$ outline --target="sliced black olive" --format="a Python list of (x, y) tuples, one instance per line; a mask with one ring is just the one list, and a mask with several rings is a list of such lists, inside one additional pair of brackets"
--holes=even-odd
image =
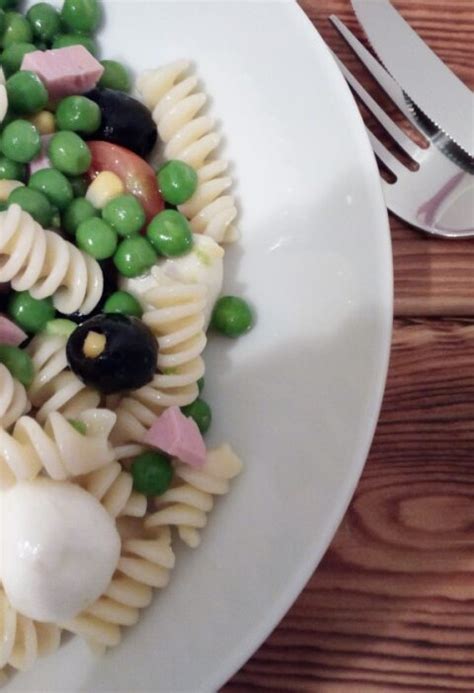
[(148, 109), (137, 100), (121, 92), (105, 88), (96, 88), (84, 95), (97, 103), (101, 110), (102, 120), (100, 128), (89, 137), (95, 140), (102, 140), (122, 146), (133, 151), (143, 158), (147, 157), (151, 152), (157, 140), (157, 128)]
[(152, 380), (157, 368), (158, 344), (153, 334), (145, 324), (136, 318), (115, 314), (102, 314), (86, 320), (69, 337), (66, 348), (67, 359), (72, 370), (84, 383), (96, 388), (106, 395), (127, 390), (138, 389)]

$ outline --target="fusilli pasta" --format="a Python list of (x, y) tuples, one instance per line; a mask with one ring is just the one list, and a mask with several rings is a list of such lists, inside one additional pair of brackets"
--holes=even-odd
[(206, 95), (197, 89), (198, 79), (194, 75), (186, 77), (190, 62), (182, 60), (156, 70), (143, 73), (137, 81), (137, 87), (145, 103), (152, 111), (153, 118), (157, 125), (159, 135), (165, 146), (164, 159), (181, 159), (196, 169), (198, 174), (198, 187), (191, 199), (178, 208), (190, 221), (192, 229), (195, 233), (203, 233), (210, 236), (220, 243), (236, 240), (237, 232), (232, 225), (237, 215), (234, 197), (226, 192), (232, 185), (232, 180), (226, 173), (228, 166), (226, 161), (213, 157), (222, 137), (214, 130), (214, 121), (209, 115), (199, 115), (207, 100)]
[(157, 416), (168, 406), (184, 406), (195, 400), (198, 394), (197, 382), (204, 374), (204, 362), (201, 355), (206, 343), (204, 310), (206, 306), (206, 288), (197, 284), (182, 284), (167, 278), (163, 278), (164, 283), (149, 291), (144, 296), (144, 303), (148, 308), (142, 318), (156, 336), (159, 344), (158, 372), (149, 384), (131, 393), (121, 402), (116, 410), (117, 422), (111, 438), (116, 446), (131, 442), (141, 442), (146, 430)]
[(63, 628), (84, 637), (96, 650), (117, 645), (121, 638), (120, 627), (134, 625), (139, 617), (139, 610), (147, 606), (151, 601), (153, 588), (163, 588), (168, 584), (170, 572), (175, 563), (175, 558), (171, 545), (171, 537), (169, 528), (163, 527), (156, 531), (147, 531), (142, 528), (138, 536), (123, 539), (121, 556), (114, 576), (105, 594), (88, 609), (72, 620), (62, 624)]
[(3, 590), (0, 587), (0, 671), (8, 665), (23, 671), (31, 669), (38, 657), (47, 656), (56, 650), (60, 643), (60, 629), (56, 625), (36, 622), (18, 613), (11, 605)]
[(167, 526), (176, 526), (180, 537), (187, 545), (194, 548), (200, 544), (200, 536), (198, 530), (203, 528), (207, 523), (207, 516), (213, 507), (213, 496), (226, 494), (229, 490), (229, 481), (240, 473), (242, 464), (229, 445), (227, 444), (208, 452), (207, 461), (202, 468), (197, 469), (175, 460), (175, 485), (162, 495), (154, 499), (157, 511), (147, 517), (144, 525), (148, 528)]
[(66, 354), (66, 338), (61, 336), (52, 336), (41, 334), (34, 338), (27, 348), (28, 353), (32, 359), (35, 370), (35, 377), (28, 391), (29, 396), (34, 407), (38, 409), (36, 416), (39, 423), (43, 424), (51, 413), (57, 411), (63, 414), (67, 418), (77, 418), (84, 410), (96, 408), (100, 402), (100, 396), (98, 392), (85, 385), (69, 370)]
[(31, 407), (24, 386), (12, 376), (8, 369), (4, 365), (0, 363), (0, 428), (7, 429), (15, 423), (18, 418), (28, 412)]
[(42, 470), (54, 480), (64, 480), (100, 468), (114, 460), (114, 453), (108, 439), (116, 420), (115, 414), (105, 409), (87, 410), (80, 415), (80, 419), (86, 426), (86, 433), (82, 434), (75, 429), (64, 416), (56, 412), (50, 414), (43, 429), (31, 416), (22, 416), (16, 423), (11, 434), (0, 428), (0, 475), (11, 482), (34, 479)]
[(64, 314), (71, 314), (79, 310), (82, 314), (89, 314), (101, 299), (103, 288), (103, 277), (101, 268), (93, 258), (80, 250), (53, 231), (45, 230), (28, 214), (14, 203), (5, 211), (0, 213), (0, 283), (9, 282), (15, 291), (28, 290), (34, 298), (40, 299), (52, 296), (55, 307)]
[(133, 491), (133, 481), (131, 475), (127, 472), (122, 470), (120, 463), (114, 461), (78, 479), (77, 482), (86, 490), (98, 499), (109, 513), (114, 517), (122, 516), (143, 517), (147, 507), (146, 496)]

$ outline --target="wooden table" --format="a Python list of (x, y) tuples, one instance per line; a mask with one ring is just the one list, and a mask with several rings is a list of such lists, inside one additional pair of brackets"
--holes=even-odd
[[(452, 242), (428, 239), (391, 216), (395, 274), (395, 316), (392, 355), (384, 403), (370, 456), (353, 500), (331, 547), (296, 603), (262, 647), (224, 689), (228, 691), (270, 690), (368, 693), (372, 691), (474, 691), (474, 240)], [(474, 0), (392, 0), (408, 21), (470, 88), (474, 88)], [(359, 76), (364, 75), (348, 49), (326, 20), (335, 12), (361, 37), (349, 0), (302, 0), (303, 7), (324, 38)]]

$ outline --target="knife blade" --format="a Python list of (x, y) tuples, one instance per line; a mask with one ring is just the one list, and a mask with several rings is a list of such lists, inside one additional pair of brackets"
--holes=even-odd
[(358, 19), (376, 53), (386, 68), (413, 102), (428, 116), (439, 129), (443, 131), (470, 155), (474, 157), (474, 94), (441, 60), (402, 17), (388, 0), (352, 0), (352, 4)]

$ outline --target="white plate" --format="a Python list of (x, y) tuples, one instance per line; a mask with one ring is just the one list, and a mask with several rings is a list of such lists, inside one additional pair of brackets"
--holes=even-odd
[(110, 3), (102, 43), (104, 56), (122, 58), (140, 70), (188, 56), (194, 59), (226, 136), (226, 155), (233, 161), (241, 209), (242, 242), (227, 253), (227, 290), (248, 296), (258, 310), (258, 325), (252, 333), (234, 344), (216, 338), (209, 347), (206, 395), (214, 409), (214, 441), (230, 440), (245, 461), (245, 471), (228, 497), (218, 501), (199, 549), (180, 551), (171, 585), (157, 597), (137, 627), (128, 630), (122, 645), (101, 660), (94, 659), (78, 639), (72, 640), (56, 655), (39, 663), (32, 672), (14, 677), (8, 691), (192, 691), (216, 689), (239, 668), (275, 626), (305, 584), (333, 536), (356, 485), (369, 448), (378, 415), (386, 375), (392, 319), (392, 269), (388, 224), (376, 167), (357, 109), (326, 47), (294, 2), (143, 2), (128, 0)]

